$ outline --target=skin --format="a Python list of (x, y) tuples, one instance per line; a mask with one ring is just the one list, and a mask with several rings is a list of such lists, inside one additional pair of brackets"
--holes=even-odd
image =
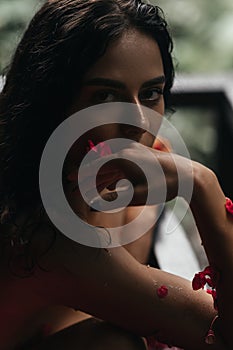
[[(138, 105), (139, 111), (141, 103), (151, 108), (162, 114), (164, 113), (164, 103), (162, 93), (164, 85), (164, 77), (162, 60), (158, 46), (156, 42), (146, 36), (132, 30), (124, 34), (122, 38), (113, 44), (110, 45), (105, 54), (88, 72), (85, 76), (82, 89), (75, 98), (67, 114), (69, 115), (74, 112), (98, 103), (120, 101), (130, 102)], [(37, 310), (36, 305), (42, 302), (35, 302), (31, 295), (26, 294), (23, 287), (22, 293), (19, 293), (19, 299), (27, 301), (32, 299), (33, 311), (29, 310), (28, 314), (37, 314), (36, 318), (37, 322), (34, 321), (34, 316), (26, 316), (25, 309), (17, 312), (17, 315), (22, 312), (26, 317), (22, 316), (25, 323), (25, 318), (30, 320), (27, 330), (21, 329), (16, 336), (16, 340), (19, 338), (26, 339), (38, 331), (35, 330), (45, 323), (50, 325), (50, 333), (55, 333), (62, 329), (89, 317), (87, 314), (75, 311), (67, 306), (49, 306), (50, 303), (39, 305)], [(122, 136), (129, 138), (130, 137), (147, 145), (151, 146), (154, 140), (150, 134), (138, 129), (130, 127), (124, 128), (114, 125), (96, 128), (91, 134), (87, 134), (81, 141), (70, 150), (68, 161), (69, 164), (77, 163), (80, 148), (85, 152), (87, 143), (87, 139), (91, 138), (96, 143), (111, 138)], [(105, 226), (123, 224), (130, 220), (140, 208), (130, 208), (119, 215), (108, 215), (91, 213), (83, 202), (84, 208), (84, 215), (88, 215), (88, 221), (96, 226), (100, 223)], [(151, 231), (137, 241), (127, 246), (127, 248), (140, 262), (145, 263), (150, 245), (150, 239)], [(74, 202), (78, 200), (76, 193), (74, 199), (67, 196), (73, 209), (80, 211), (80, 202), (78, 208)], [(145, 70), (140, 69), (146, 64), (149, 69)], [(102, 84), (100, 84), (100, 79), (107, 80)], [(153, 208), (148, 208), (148, 212), (155, 211)], [(19, 300), (15, 300), (16, 304), (21, 304)], [(16, 320), (16, 328), (19, 329), (18, 325)], [(150, 81), (156, 79), (156, 83)], [(142, 87), (146, 83), (148, 87)], [(135, 77), (134, 71), (138, 73)], [(133, 76), (138, 79), (132, 79)], [(135, 57), (134, 61), (131, 57)], [(17, 319), (16, 315), (13, 316)]]
[[(1, 326), (1, 342), (5, 349), (12, 349), (16, 345), (24, 342), (37, 333), (44, 321), (43, 315), (52, 307), (62, 305), (79, 310), (105, 320), (128, 331), (119, 330), (99, 321), (101, 338), (97, 341), (98, 327), (89, 320), (81, 322), (67, 331), (63, 331), (30, 349), (71, 349), (75, 348), (96, 349), (115, 349), (117, 343), (118, 349), (145, 349), (140, 336), (155, 334), (162, 341), (173, 344), (189, 350), (204, 350), (210, 347), (203, 342), (205, 335), (216, 312), (213, 307), (212, 297), (203, 291), (193, 291), (190, 282), (176, 276), (140, 264), (123, 246), (109, 250), (93, 248), (82, 246), (68, 239), (63, 234), (58, 234), (56, 242), (46, 255), (40, 259), (40, 264), (47, 272), (38, 268), (30, 278), (20, 279), (11, 275), (3, 265), (0, 272), (4, 287), (0, 291), (1, 310), (4, 322)], [(176, 156), (177, 164), (173, 162), (170, 154), (153, 150), (165, 173), (168, 191), (168, 200), (175, 197), (178, 185), (176, 166), (180, 167), (185, 182), (193, 173), (194, 181), (194, 192), (191, 206), (206, 250), (210, 260), (222, 274), (221, 297), (219, 308), (221, 318), (222, 333), (231, 345), (231, 315), (232, 317), (231, 290), (227, 292), (226, 286), (232, 286), (233, 264), (232, 243), (232, 220), (227, 215), (224, 207), (225, 197), (213, 173), (199, 164), (193, 162), (191, 167), (184, 158)], [(149, 88), (163, 89), (163, 68), (160, 54), (157, 44), (150, 38), (135, 30), (131, 30), (109, 46), (105, 54), (90, 70), (85, 77), (83, 87), (70, 108), (70, 112), (104, 101), (93, 101), (93, 95), (107, 87), (89, 83), (98, 77), (116, 80), (124, 84), (124, 88), (111, 88), (111, 93), (106, 95), (107, 101), (120, 94), (121, 99), (137, 104), (139, 109), (142, 103), (162, 114), (164, 110), (164, 103), (162, 94), (157, 95), (156, 103), (141, 98), (144, 84), (159, 76), (160, 81)], [(146, 187), (139, 172), (124, 161), (118, 161), (114, 166), (119, 168), (131, 179), (138, 179), (133, 204), (142, 206), (145, 199)], [(107, 130), (100, 127), (95, 133), (96, 141), (102, 141), (111, 132), (111, 137), (127, 135), (139, 141), (144, 133), (143, 129), (123, 128), (119, 125)], [(72, 192), (73, 183), (66, 185), (66, 194), (73, 209), (91, 220), (96, 218), (90, 214), (90, 208), (80, 200), (77, 193)], [(127, 154), (134, 162), (141, 156), (147, 167), (154, 167), (151, 159), (135, 146), (120, 151), (117, 155)], [(37, 234), (39, 242), (34, 242), (37, 249), (44, 248), (49, 231), (43, 230)], [(67, 160), (67, 171), (72, 170), (72, 163), (78, 155), (75, 145)], [(162, 285), (168, 286), (168, 295), (162, 300), (157, 295), (157, 288)], [(211, 346), (212, 350), (226, 349), (217, 335), (217, 342)], [(106, 183), (111, 185), (112, 179), (106, 168), (101, 175), (106, 176)], [(151, 190), (159, 191), (159, 178)], [(85, 137), (80, 142), (80, 149), (85, 148)], [(87, 180), (94, 176), (87, 169), (86, 176)], [(227, 308), (221, 300), (227, 301)], [(206, 184), (212, 189), (210, 194)]]
[[(141, 105), (151, 108), (162, 116), (164, 113), (164, 101), (162, 93), (163, 91), (165, 80), (162, 60), (159, 48), (156, 42), (151, 38), (134, 30), (130, 30), (124, 34), (122, 38), (114, 43), (110, 44), (104, 56), (100, 58), (96, 64), (92, 66), (83, 79), (83, 86), (77, 97), (74, 100), (69, 112), (70, 114), (74, 112), (98, 103), (113, 102), (128, 102), (136, 104), (141, 111)], [(95, 144), (104, 140), (119, 137), (131, 138), (147, 146), (152, 146), (155, 137), (149, 133), (131, 126), (112, 125), (97, 128), (83, 137), (83, 151), (86, 147), (87, 143), (86, 139), (92, 139)], [(140, 213), (141, 207), (135, 208), (131, 207), (120, 213), (110, 215), (102, 213), (95, 213), (86, 211), (83, 215), (88, 218), (88, 222), (97, 226), (113, 227), (123, 225), (130, 221)], [(142, 263), (146, 264), (150, 247), (153, 228), (136, 241), (131, 243), (126, 246), (127, 250)], [(70, 157), (69, 161), (72, 165), (78, 159), (75, 145), (70, 153)], [(147, 209), (146, 215), (151, 215), (156, 216), (156, 209), (154, 206)], [(77, 197), (70, 203), (74, 210)], [(77, 146), (80, 150), (80, 141)], [(80, 202), (77, 207), (80, 209)]]

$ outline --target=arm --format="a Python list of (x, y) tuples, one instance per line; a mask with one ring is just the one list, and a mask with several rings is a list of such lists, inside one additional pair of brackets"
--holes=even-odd
[[(210, 347), (204, 343), (204, 338), (214, 316), (216, 312), (213, 308), (212, 298), (203, 291), (193, 292), (189, 282), (161, 271), (146, 268), (140, 265), (121, 248), (116, 248), (111, 254), (111, 258), (102, 260), (105, 251), (101, 252), (97, 262), (93, 267), (95, 279), (95, 285), (91, 277), (86, 286), (90, 285), (95, 292), (95, 296), (91, 296), (87, 303), (81, 306), (84, 310), (121, 326), (143, 334), (150, 334), (156, 330), (169, 341), (189, 349), (205, 349)], [(233, 245), (232, 238), (233, 221), (225, 211), (225, 197), (214, 174), (208, 169), (193, 161), (190, 168), (190, 161), (178, 156), (153, 151), (162, 166), (166, 177), (169, 200), (177, 195), (178, 181), (176, 167), (180, 166), (180, 171), (183, 175), (182, 181), (186, 181), (190, 176), (194, 176), (194, 188), (191, 207), (210, 262), (219, 270), (221, 277), (221, 282), (218, 287), (219, 311), (221, 326), (220, 332), (227, 343), (232, 345), (231, 332), (232, 315), (231, 304), (233, 265), (232, 249)], [(129, 179), (136, 179), (135, 192), (133, 204), (138, 205), (142, 204), (146, 196), (146, 187), (136, 168), (127, 166), (127, 162), (118, 159), (117, 165), (125, 172)], [(154, 168), (150, 157), (133, 147), (132, 149), (124, 150), (136, 164), (138, 157), (142, 157), (147, 167)], [(166, 285), (169, 289), (168, 296), (161, 300), (156, 295), (156, 290), (161, 285)], [(155, 191), (159, 189), (159, 180), (157, 176), (154, 188), (149, 189)], [(212, 349), (222, 349), (221, 344), (212, 345)], [(84, 295), (87, 295), (86, 290), (80, 300), (85, 300)], [(108, 288), (102, 288), (107, 282)], [(122, 296), (118, 293), (121, 288)], [(172, 160), (176, 157), (176, 163)]]
[[(165, 272), (142, 265), (135, 260), (123, 247), (115, 248), (109, 251), (80, 246), (74, 247), (73, 243), (61, 237), (62, 255), (59, 260), (63, 262), (65, 272), (62, 281), (69, 293), (66, 303), (81, 310), (141, 335), (155, 335), (161, 341), (192, 350), (210, 349), (204, 341), (205, 336), (216, 312), (213, 308), (212, 298), (203, 291), (194, 292), (189, 281)], [(157, 296), (158, 288), (162, 285), (168, 286), (168, 295), (162, 299)], [(212, 346), (213, 350), (225, 349), (219, 339), (216, 344)]]
[(227, 212), (225, 207), (226, 199), (221, 189), (215, 174), (209, 170), (195, 163), (194, 165), (195, 179), (195, 186), (191, 203), (191, 208), (206, 252), (210, 263), (219, 273), (220, 278), (217, 287), (218, 310), (219, 318), (219, 326), (221, 334), (228, 344), (233, 345), (232, 325), (233, 307), (232, 299), (233, 277), (233, 217)]

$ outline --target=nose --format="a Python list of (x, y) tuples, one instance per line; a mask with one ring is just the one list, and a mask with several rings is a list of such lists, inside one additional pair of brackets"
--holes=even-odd
[(123, 134), (126, 138), (132, 139), (138, 142), (141, 138), (143, 134), (147, 131), (148, 127), (148, 120), (146, 114), (145, 107), (142, 106), (137, 98), (134, 98), (127, 104), (126, 109), (126, 113), (124, 113), (124, 124), (121, 125), (121, 130)]

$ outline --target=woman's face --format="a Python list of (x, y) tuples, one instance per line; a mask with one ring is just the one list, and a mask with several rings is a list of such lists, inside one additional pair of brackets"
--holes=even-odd
[[(82, 87), (78, 94), (74, 99), (69, 111), (69, 114), (97, 104), (112, 102), (126, 102), (135, 104), (139, 106), (143, 105), (152, 109), (162, 115), (164, 114), (164, 104), (163, 91), (165, 83), (163, 64), (159, 48), (156, 42), (149, 36), (140, 32), (135, 29), (131, 29), (124, 33), (121, 38), (110, 44), (105, 53), (89, 70), (84, 76)], [(70, 153), (70, 157), (72, 153), (77, 165), (78, 157), (81, 159), (88, 146), (87, 141), (90, 138), (95, 144), (108, 139), (119, 137), (131, 138), (148, 146), (153, 145), (154, 137), (141, 129), (125, 125), (110, 124), (95, 128), (75, 144)]]
[[(163, 91), (165, 83), (165, 79), (162, 59), (158, 45), (151, 37), (134, 29), (126, 32), (117, 40), (109, 45), (105, 53), (89, 70), (84, 76), (81, 89), (74, 99), (68, 114), (72, 114), (85, 108), (99, 104), (113, 102), (124, 102), (136, 104), (139, 111), (138, 115), (141, 115), (141, 105), (145, 106), (157, 112), (162, 115), (164, 114), (164, 104)], [(72, 174), (73, 170), (77, 167), (87, 151), (88, 144), (88, 140), (92, 140), (94, 144), (108, 140), (121, 137), (134, 140), (142, 143), (148, 146), (153, 146), (154, 138), (149, 132), (145, 132), (143, 129), (124, 124), (116, 124), (101, 125), (100, 119), (100, 126), (89, 131), (75, 142), (68, 154), (65, 173)], [(72, 184), (69, 184), (66, 191), (72, 208), (81, 207), (81, 203), (77, 196), (73, 191)]]

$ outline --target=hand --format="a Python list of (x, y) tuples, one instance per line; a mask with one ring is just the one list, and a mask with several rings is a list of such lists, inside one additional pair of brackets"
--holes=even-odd
[[(112, 191), (102, 194), (102, 198), (108, 201), (114, 200), (117, 196), (121, 198), (123, 203), (125, 199), (128, 195), (127, 191), (116, 192), (116, 182), (124, 178), (128, 179), (133, 186), (134, 192), (130, 205), (141, 205), (146, 204), (148, 192), (152, 193), (149, 204), (157, 204), (161, 202), (161, 198), (164, 197), (164, 185), (166, 191), (165, 200), (170, 200), (177, 196), (179, 186), (181, 183), (185, 187), (192, 179), (192, 170), (193, 164), (190, 160), (174, 154), (162, 152), (150, 148), (137, 143), (132, 143), (130, 146), (109, 156), (106, 156), (85, 165), (81, 170), (79, 174), (79, 184), (89, 195), (95, 186), (100, 192), (104, 186)], [(104, 160), (104, 164), (100, 169), (97, 176), (95, 170)], [(147, 176), (150, 180), (149, 189), (147, 183)], [(100, 199), (93, 199), (97, 204)], [(118, 208), (121, 200), (116, 205)], [(143, 169), (140, 169), (140, 164)]]

